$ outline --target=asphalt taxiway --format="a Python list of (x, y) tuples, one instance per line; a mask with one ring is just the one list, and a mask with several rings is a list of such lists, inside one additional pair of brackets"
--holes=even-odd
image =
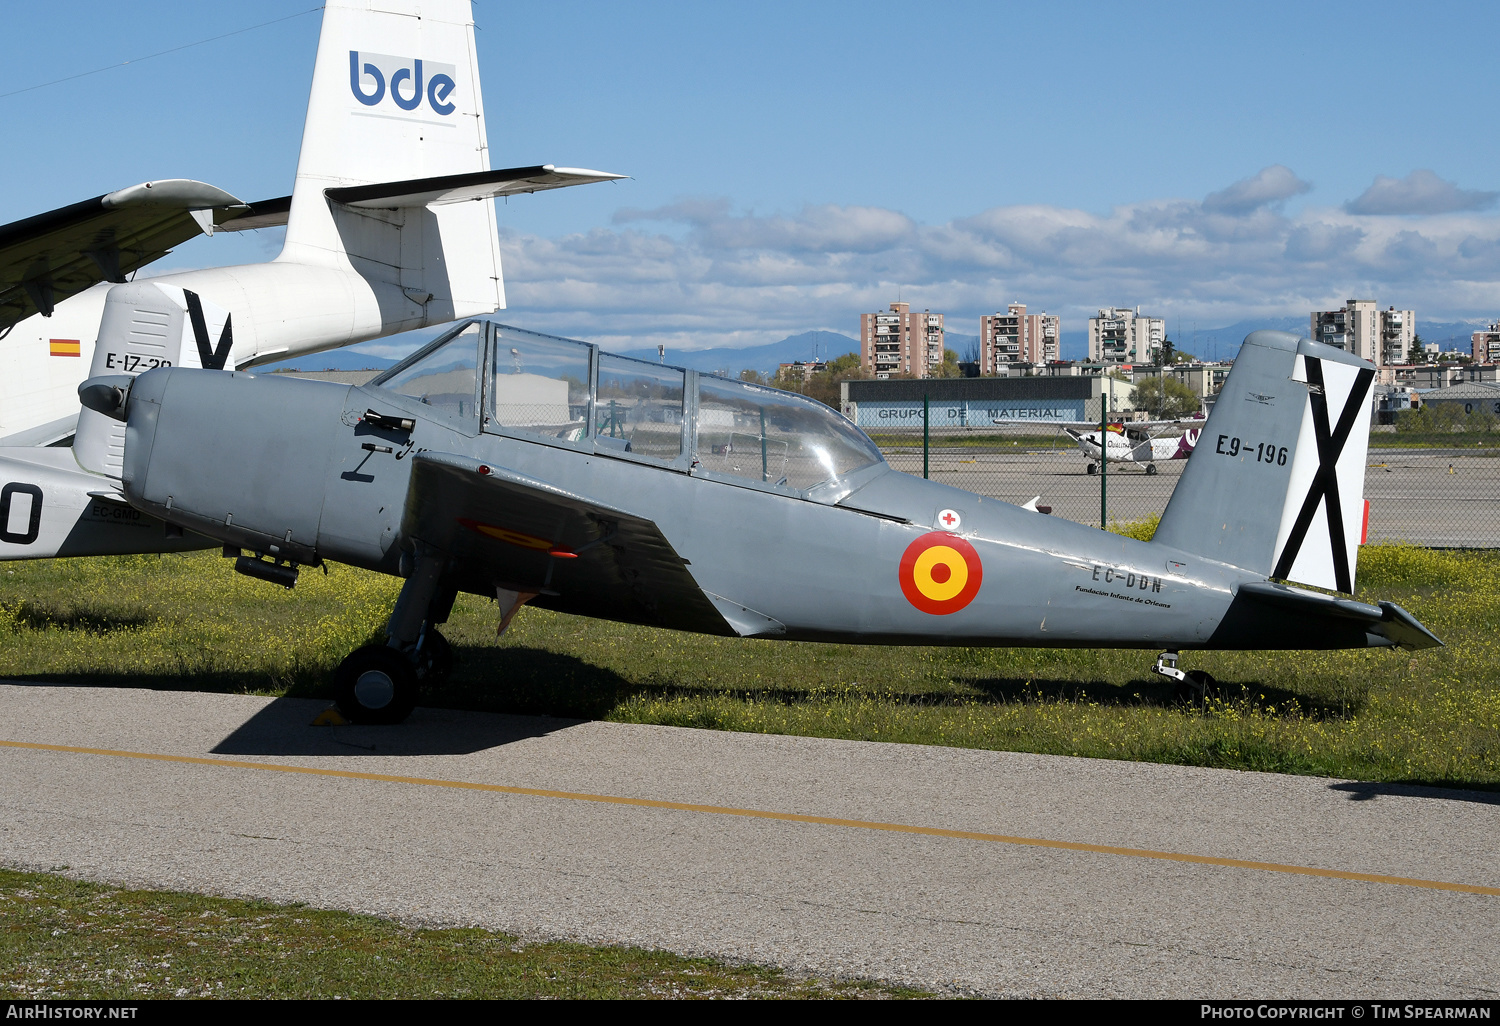
[(0, 862), (106, 881), (307, 903), (432, 923), (479, 925), (531, 936), (638, 945), (994, 995), (1494, 999), (1500, 990), (1500, 795), (1134, 763), (419, 709), (402, 727), (310, 727), (325, 702), (141, 690), (3, 685), (0, 697)]

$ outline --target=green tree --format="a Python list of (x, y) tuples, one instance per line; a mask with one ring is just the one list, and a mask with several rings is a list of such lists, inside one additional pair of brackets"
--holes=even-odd
[(1134, 409), (1147, 411), (1154, 419), (1173, 420), (1188, 417), (1199, 410), (1201, 406), (1199, 397), (1189, 386), (1174, 378), (1149, 377), (1140, 381), (1131, 391), (1130, 400)]
[(862, 368), (859, 353), (849, 353), (830, 361), (824, 370), (811, 375), (804, 381), (794, 379), (776, 382), (776, 387), (808, 396), (836, 410), (841, 409), (841, 383), (846, 380), (862, 379), (868, 376)]
[(962, 376), (958, 355), (954, 350), (944, 349), (941, 363), (933, 371), (932, 376), (940, 378), (954, 378)]

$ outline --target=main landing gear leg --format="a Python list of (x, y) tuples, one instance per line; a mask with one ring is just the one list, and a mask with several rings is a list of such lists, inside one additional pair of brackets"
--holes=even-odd
[(1178, 651), (1166, 651), (1160, 654), (1152, 669), (1154, 673), (1168, 678), (1174, 682), (1176, 698), (1180, 701), (1195, 704), (1202, 704), (1215, 683), (1214, 678), (1202, 670), (1184, 671), (1178, 667), (1179, 655)]
[(415, 706), (419, 681), (442, 678), (452, 667), (452, 649), (435, 626), (447, 620), (456, 596), (456, 589), (441, 583), (448, 564), (445, 554), (426, 550), (418, 554), (387, 625), (387, 644), (365, 646), (350, 654), (334, 672), (335, 696), (340, 713), (351, 722), (367, 724), (394, 724), (404, 720)]

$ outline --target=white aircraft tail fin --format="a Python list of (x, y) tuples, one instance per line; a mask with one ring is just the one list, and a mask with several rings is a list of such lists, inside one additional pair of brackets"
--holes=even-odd
[(353, 268), (374, 285), (383, 323), (436, 323), (494, 311), (505, 306), (494, 207), (489, 201), (381, 208), (355, 207), (330, 199), (325, 190), (392, 182), (411, 182), (490, 170), (470, 0), (383, 0), (376, 11), (368, 0), (332, 0), (326, 5), (281, 262)]
[[(89, 376), (136, 375), (157, 367), (174, 366), (235, 370), (232, 314), (194, 292), (164, 281), (147, 281), (113, 286), (106, 297)], [(72, 451), (80, 467), (89, 472), (119, 478), (122, 471), (126, 424), (85, 407), (80, 413)]]
[(1157, 529), (1155, 541), (1279, 579), (1353, 593), (1359, 544), (1365, 539), (1366, 511), (1363, 490), (1375, 370), (1372, 364), (1348, 353), (1283, 332), (1259, 331), (1247, 336)]

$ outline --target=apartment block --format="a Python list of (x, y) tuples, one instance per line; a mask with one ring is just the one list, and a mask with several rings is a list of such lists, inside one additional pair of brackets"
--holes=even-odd
[(1155, 363), (1159, 361), (1161, 350), (1166, 337), (1165, 320), (1158, 318), (1142, 317), (1138, 307), (1133, 310), (1129, 308), (1101, 308), (1097, 316), (1089, 319), (1089, 361), (1103, 363)]
[(1349, 299), (1341, 310), (1315, 311), (1310, 316), (1310, 335), (1314, 340), (1345, 350), (1381, 366), (1411, 363), (1416, 321), (1414, 311), (1391, 308), (1381, 311), (1376, 301)]
[(909, 303), (891, 303), (889, 311), (861, 314), (861, 367), (876, 378), (887, 378), (894, 374), (907, 374), (921, 378), (928, 377), (942, 363), (944, 339), (943, 330), (943, 315), (927, 311), (911, 313)]
[(1474, 332), (1471, 337), (1472, 349), (1472, 363), (1477, 364), (1495, 364), (1500, 363), (1500, 323), (1492, 323), (1486, 330)]
[(1007, 364), (1044, 364), (1059, 358), (1060, 321), (1056, 315), (1028, 314), (1025, 304), (1010, 303), (1006, 312), (981, 316), (980, 349), (980, 374), (985, 376), (997, 374)]

